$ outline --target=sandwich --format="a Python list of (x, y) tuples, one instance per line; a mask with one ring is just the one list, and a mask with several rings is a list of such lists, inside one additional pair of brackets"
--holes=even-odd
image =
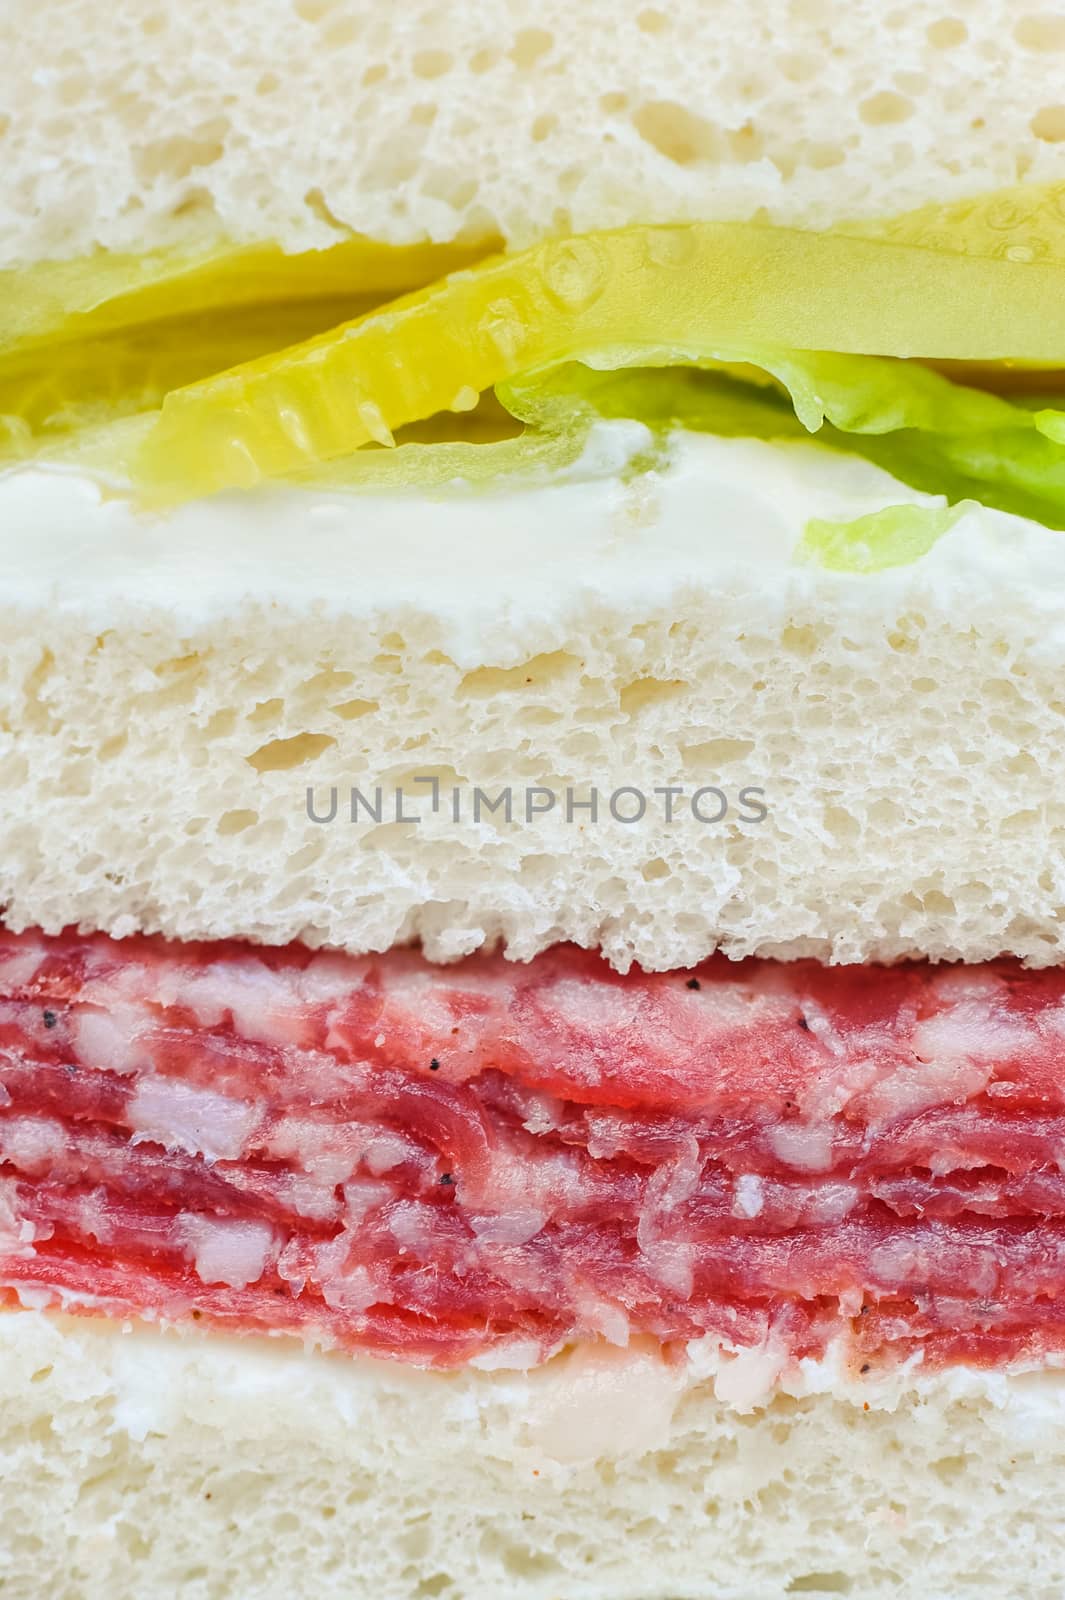
[(789, 1595), (1054, 1600), (1065, 1590), (1065, 1535), (1053, 1493), (1065, 1458), (1065, 113), (1057, 80), (1065, 19), (1008, 5), (710, 3), (382, 8), (345, 0), (10, 4), (0, 31), (0, 1295), (0, 1584), (6, 1597), (407, 1600), (782, 1600)]

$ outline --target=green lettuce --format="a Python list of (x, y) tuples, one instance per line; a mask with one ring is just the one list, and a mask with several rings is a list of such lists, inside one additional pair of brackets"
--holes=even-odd
[[(511, 412), (542, 427), (556, 425), (568, 404), (572, 416), (634, 417), (661, 434), (675, 428), (768, 439), (812, 438), (833, 449), (861, 455), (914, 489), (945, 496), (952, 505), (967, 500), (1026, 516), (1057, 529), (1065, 528), (1065, 413), (1046, 409), (1030, 398), (1007, 398), (960, 384), (917, 362), (888, 358), (748, 349), (721, 352), (716, 366), (635, 368), (608, 372), (575, 363), (497, 391)], [(552, 396), (556, 411), (544, 404)]]
[(872, 513), (844, 522), (812, 519), (807, 523), (795, 555), (831, 571), (867, 574), (910, 564), (927, 554), (938, 540), (952, 527), (962, 513), (965, 504), (950, 508), (904, 503), (886, 507)]

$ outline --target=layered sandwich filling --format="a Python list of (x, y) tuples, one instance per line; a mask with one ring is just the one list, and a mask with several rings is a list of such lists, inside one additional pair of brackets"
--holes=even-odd
[(485, 955), (442, 969), (407, 951), (376, 957), (27, 934), (4, 936), (0, 950), (0, 1282), (11, 1302), (284, 1334), (424, 1365), (535, 1365), (573, 1341), (653, 1339), (668, 1356), (705, 1337), (728, 1349), (765, 1349), (787, 1363), (842, 1344), (857, 1372), (906, 1361), (1034, 1364), (1064, 1356), (1065, 1094), (1059, 1065), (1065, 1031), (1065, 971), (1028, 972), (1006, 961), (975, 967), (838, 968), (716, 958), (686, 973), (618, 975), (593, 954), (562, 946), (523, 966)]
[[(820, 232), (727, 222), (631, 228), (546, 241), (518, 255), (491, 254), (495, 241), (392, 251), (356, 237), (325, 251), (287, 257), (274, 246), (214, 242), (197, 250), (52, 263), (0, 278), (0, 460), (58, 456), (97, 469), (144, 505), (162, 505), (273, 480), (416, 487), (556, 472), (579, 461), (595, 423), (620, 417), (645, 423), (653, 436), (633, 472), (656, 464), (655, 438), (673, 428), (775, 439), (813, 435), (828, 447), (867, 456), (911, 486), (1065, 525), (1065, 412), (1061, 405), (1065, 326), (1059, 313), (1065, 229), (1062, 191), (1032, 188)], [(900, 547), (919, 553), (940, 530), (909, 520)], [(857, 543), (878, 549), (895, 528), (862, 529)], [(840, 565), (854, 552), (834, 541)]]
[[(1063, 1357), (1065, 971), (1032, 972), (1010, 964), (838, 968), (718, 958), (679, 973), (615, 972), (596, 955), (559, 945), (522, 966), (485, 953), (439, 968), (408, 951), (353, 958), (282, 942), (275, 950), (29, 933), (0, 935), (0, 1287), (11, 1303), (281, 1334), (429, 1366), (534, 1366), (572, 1343), (649, 1341), (672, 1358), (700, 1340), (793, 1362), (842, 1348), (857, 1372), (907, 1363), (1040, 1364)], [(483, 577), (470, 530), (497, 544), (496, 509), (472, 485), (574, 492), (596, 522), (575, 532), (573, 570), (680, 526), (670, 560), (632, 559), (638, 588), (680, 590), (702, 564), (703, 519), (672, 493), (722, 452), (769, 462), (721, 440), (817, 440), (823, 462), (855, 454), (888, 471), (866, 515), (809, 516), (783, 557), (855, 582), (964, 545), (967, 562), (1008, 562), (1022, 516), (1043, 540), (1065, 525), (1065, 447), (1062, 194), (1021, 193), (818, 234), (745, 222), (635, 228), (543, 243), (518, 256), (429, 249), (394, 257), (360, 241), (291, 259), (268, 245), (61, 264), (7, 280), (0, 318), (0, 459), (79, 468), (97, 484), (100, 539), (86, 541), (78, 509), (48, 474), (13, 472), (14, 505), (55, 504), (47, 538), (9, 562), (33, 605), (93, 619), (89, 674), (110, 659), (114, 596), (128, 583), (171, 621), (190, 593), (260, 595), (247, 573), (269, 544), (265, 505), (276, 537), (291, 497), (310, 536), (288, 544), (287, 570), (312, 549), (317, 618), (355, 587), (371, 611), (410, 609), (416, 563), (387, 541), (388, 604), (374, 605), (364, 555), (332, 497), (379, 488), (396, 523), (417, 495), (464, 483), (451, 527), (464, 554), (434, 553), (453, 608), (470, 618), (467, 572)], [(259, 825), (264, 794), (288, 806), (285, 774), (340, 746), (337, 733), (382, 709), (326, 647), (298, 691), (325, 694), (329, 721), (287, 730), (285, 699), (250, 686), (252, 743), (237, 753), (237, 784), (184, 793), (192, 891), (176, 893), (183, 932), (203, 886), (196, 852)], [(144, 681), (148, 726), (179, 704), (205, 745), (168, 762), (168, 772), (215, 772), (240, 720), (230, 705), (212, 713), (197, 672), (217, 651), (212, 637), (95, 682), (93, 712)], [(624, 632), (649, 654), (559, 750), (567, 763), (583, 759), (589, 732), (706, 684), (650, 669), (653, 631), (631, 618)], [(135, 870), (78, 843), (58, 927), (84, 873), (107, 882), (89, 926), (166, 926)], [(47, 643), (20, 681), (10, 782), (38, 740), (58, 749), (73, 719), (37, 714), (57, 657)], [(476, 707), (555, 671), (585, 674), (582, 656), (553, 644), (456, 686)], [(83, 795), (143, 732), (137, 712), (59, 769), (58, 793)], [(385, 871), (386, 891), (445, 923), (458, 901), (436, 867), (422, 890), (404, 864)], [(447, 673), (463, 657), (386, 630), (372, 668), (398, 678), (406, 655)], [(419, 727), (388, 765), (392, 779), (450, 767), (458, 753)], [(680, 742), (682, 767), (754, 748), (730, 726)], [(491, 915), (465, 918), (443, 955), (475, 950), (500, 933), (496, 888)], [(270, 484), (271, 495), (214, 502), (226, 525), (162, 506)], [(422, 930), (400, 909), (388, 938), (345, 927), (337, 943), (389, 945)], [(287, 857), (286, 912), (325, 843)], [(788, 618), (782, 634), (797, 660), (813, 659), (817, 630)], [(72, 595), (60, 569), (88, 542), (93, 579)], [(925, 625), (919, 610), (890, 634), (889, 651), (904, 657)], [(475, 708), (469, 752), (509, 743)], [(629, 517), (617, 486), (636, 482), (658, 506)], [(849, 818), (831, 804), (818, 827), (847, 848)], [(640, 886), (670, 879), (669, 863), (643, 851)], [(698, 955), (722, 939), (721, 918), (691, 935)], [(297, 926), (330, 937), (309, 894)], [(154, 791), (129, 824), (139, 838), (159, 800)], [(636, 748), (665, 762), (662, 727)], [(815, 936), (801, 917), (776, 949)], [(952, 901), (929, 881), (918, 911)], [(603, 912), (586, 942), (606, 942), (614, 919)], [(560, 935), (545, 911), (532, 948)], [(259, 906), (221, 923), (258, 929)], [(526, 563), (543, 584), (545, 540)], [(529, 506), (534, 539), (548, 498)], [(1010, 683), (1002, 722), (1021, 698)]]

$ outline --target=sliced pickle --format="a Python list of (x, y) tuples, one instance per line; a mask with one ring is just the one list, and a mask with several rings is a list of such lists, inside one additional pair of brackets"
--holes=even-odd
[(0, 448), (31, 454), (38, 440), (159, 406), (169, 391), (321, 333), (489, 252), (493, 245), (388, 247), (353, 238), (325, 250), (287, 256), (275, 246), (219, 246), (196, 255), (164, 250), (143, 256), (100, 255), (71, 263), (44, 263), (25, 273), (0, 273)]
[(389, 444), (397, 428), (446, 410), (468, 410), (483, 390), (575, 358), (602, 368), (704, 362), (730, 350), (820, 350), (973, 362), (1021, 361), (1065, 365), (1065, 264), (954, 250), (834, 231), (813, 233), (754, 224), (702, 223), (673, 227), (640, 227), (546, 243), (520, 255), (497, 257), (323, 335), (169, 394), (137, 460), (138, 483), (150, 498), (167, 501), (255, 483), (349, 454), (370, 442)]
[(371, 308), (365, 296), (352, 295), (216, 308), (158, 320), (87, 337), (19, 348), (0, 360), (0, 416), (25, 429), (29, 440), (160, 407), (169, 391), (315, 335)]
[(287, 254), (274, 244), (240, 245), (224, 241), (196, 250), (167, 249), (137, 255), (101, 253), (72, 261), (39, 263), (30, 270), (0, 272), (0, 356), (16, 347), (86, 337), (213, 310), (331, 297), (370, 297), (378, 303), (437, 280), (444, 274), (491, 254), (497, 243), (388, 246), (355, 236), (323, 250)]
[[(0, 276), (0, 453), (59, 452), (131, 478), (147, 499), (164, 503), (277, 477), (416, 483), (458, 473), (480, 480), (528, 466), (547, 469), (576, 459), (596, 415), (630, 415), (661, 429), (678, 403), (719, 431), (793, 432), (795, 413), (764, 393), (766, 382), (780, 386), (789, 351), (918, 358), (958, 384), (996, 390), (1029, 415), (988, 420), (997, 433), (984, 457), (1013, 476), (1006, 499), (1024, 490), (1023, 507), (1059, 497), (1057, 395), (1065, 386), (1065, 188), (1026, 187), (887, 219), (842, 224), (820, 233), (753, 223), (698, 223), (551, 240), (520, 255), (482, 258), (491, 245), (390, 247), (352, 238), (326, 250), (287, 256), (275, 246), (218, 244), (197, 252), (98, 257)], [(713, 364), (742, 382), (683, 391), (674, 381), (656, 386), (652, 370)], [(475, 424), (493, 388), (527, 429), (521, 438), (503, 438)], [(934, 477), (939, 458), (875, 438), (857, 419), (864, 454), (907, 449), (915, 475)], [(955, 429), (948, 428), (959, 486), (988, 477)], [(925, 397), (922, 439), (944, 431), (942, 416), (962, 413), (945, 392)], [(806, 427), (818, 427), (817, 377), (791, 392)], [(456, 438), (435, 421), (454, 412)], [(592, 368), (619, 381), (597, 386)]]

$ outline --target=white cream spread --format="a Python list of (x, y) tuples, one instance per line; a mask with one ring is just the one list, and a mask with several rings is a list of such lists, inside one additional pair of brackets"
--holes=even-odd
[[(793, 567), (795, 547), (810, 517), (844, 520), (904, 501), (935, 504), (867, 462), (812, 444), (781, 444), (674, 433), (665, 463), (657, 470), (625, 476), (624, 463), (648, 441), (645, 428), (630, 422), (599, 423), (580, 464), (553, 481), (475, 488), (459, 483), (429, 492), (402, 490), (350, 491), (284, 487), (221, 495), (161, 514), (146, 514), (79, 471), (26, 465), (0, 475), (0, 555), (6, 603), (73, 611), (113, 625), (116, 606), (164, 609), (192, 623), (209, 621), (247, 602), (367, 616), (386, 608), (429, 608), (453, 637), (459, 656), (505, 614), (511, 623), (560, 612), (587, 600), (655, 599), (691, 582), (744, 573), (764, 584), (767, 568)], [(1065, 590), (1065, 537), (1020, 518), (975, 507), (966, 511), (919, 565), (949, 595), (956, 585), (1018, 583), (1056, 620)], [(906, 581), (904, 567), (869, 578), (810, 572), (810, 580), (867, 588)]]

